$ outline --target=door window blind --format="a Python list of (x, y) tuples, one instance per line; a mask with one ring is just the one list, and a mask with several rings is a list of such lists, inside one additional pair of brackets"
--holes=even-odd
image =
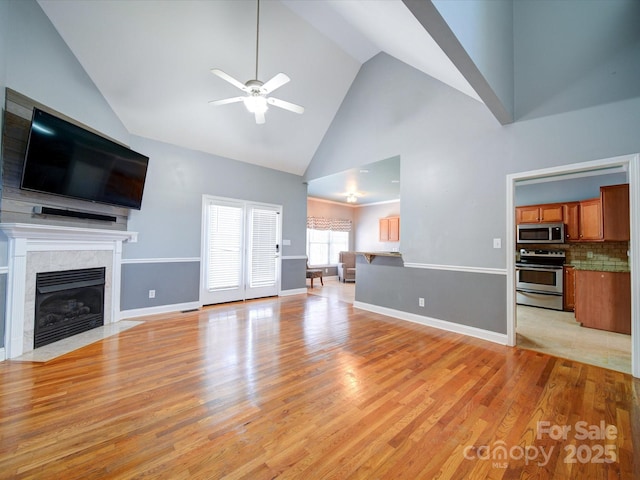
[(251, 240), (250, 275), (249, 283), (251, 288), (270, 286), (274, 285), (276, 281), (276, 250), (278, 218), (275, 210), (262, 209), (253, 207), (251, 210)]
[(215, 290), (235, 288), (240, 287), (242, 266), (243, 209), (239, 207), (210, 204), (208, 210), (209, 233), (208, 238), (208, 271), (207, 286), (209, 290)]

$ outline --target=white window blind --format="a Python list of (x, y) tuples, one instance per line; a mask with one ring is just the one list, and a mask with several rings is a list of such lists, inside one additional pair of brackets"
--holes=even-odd
[(349, 250), (349, 232), (326, 230), (307, 229), (307, 254), (309, 266), (338, 264), (339, 252)]
[(251, 288), (269, 286), (275, 285), (276, 279), (276, 249), (278, 220), (276, 211), (266, 209), (252, 208), (251, 213), (251, 240), (250, 277), (249, 282)]
[(208, 240), (209, 254), (207, 288), (211, 290), (238, 288), (241, 282), (243, 222), (243, 209), (238, 207), (210, 204), (208, 210), (209, 231)]

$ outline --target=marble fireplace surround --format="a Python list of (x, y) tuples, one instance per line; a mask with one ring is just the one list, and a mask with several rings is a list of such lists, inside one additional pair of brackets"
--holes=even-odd
[(37, 273), (82, 268), (105, 267), (105, 292), (104, 321), (105, 325), (119, 321), (119, 313), (122, 243), (126, 241), (137, 242), (137, 232), (82, 228), (36, 224), (0, 223), (0, 230), (9, 238), (6, 316), (5, 346), (7, 358), (14, 358), (33, 350), (33, 339), (35, 308), (35, 282)]

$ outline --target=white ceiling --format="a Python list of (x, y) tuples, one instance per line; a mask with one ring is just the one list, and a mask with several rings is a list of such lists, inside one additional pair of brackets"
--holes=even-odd
[(44, 11), (130, 133), (217, 155), (300, 175), (304, 173), (363, 62), (383, 51), (477, 99), (475, 92), (400, 0), (330, 0), (326, 1), (262, 0), (260, 11), (259, 80), (266, 81), (278, 72), (285, 72), (292, 80), (271, 95), (304, 106), (306, 112), (301, 116), (272, 106), (266, 114), (266, 124), (258, 125), (241, 103), (212, 107), (208, 101), (235, 96), (242, 92), (210, 73), (210, 68), (219, 68), (242, 82), (253, 79), (255, 71), (256, 2), (252, 0), (177, 1), (135, 0), (38, 0)]

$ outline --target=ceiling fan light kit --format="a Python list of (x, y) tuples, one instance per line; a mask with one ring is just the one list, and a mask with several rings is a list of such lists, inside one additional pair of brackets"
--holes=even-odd
[(220, 69), (212, 69), (211, 72), (246, 93), (247, 96), (235, 97), (209, 102), (212, 106), (217, 106), (240, 102), (242, 101), (249, 112), (255, 115), (256, 124), (265, 124), (265, 114), (268, 109), (268, 105), (272, 105), (296, 113), (301, 114), (305, 111), (302, 106), (272, 97), (266, 96), (283, 85), (289, 82), (290, 78), (285, 73), (279, 73), (265, 83), (258, 80), (259, 27), (260, 9), (260, 0), (257, 0), (256, 56), (255, 79), (249, 80), (244, 84), (237, 80)]

